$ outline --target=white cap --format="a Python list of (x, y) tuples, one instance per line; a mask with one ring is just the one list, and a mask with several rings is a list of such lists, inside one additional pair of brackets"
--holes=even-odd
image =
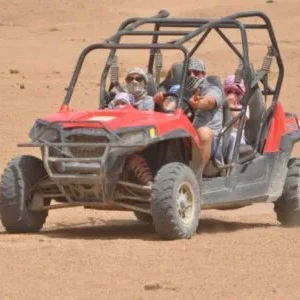
[(126, 78), (131, 75), (134, 74), (138, 74), (142, 76), (146, 84), (148, 84), (148, 78), (146, 73), (142, 68), (138, 67), (133, 67), (135, 68), (130, 69), (127, 74), (126, 77)]

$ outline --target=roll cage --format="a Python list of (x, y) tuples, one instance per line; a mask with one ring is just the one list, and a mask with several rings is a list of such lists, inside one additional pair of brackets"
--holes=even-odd
[[(68, 105), (70, 101), (85, 58), (92, 51), (99, 49), (111, 49), (103, 69), (100, 82), (100, 94), (99, 109), (105, 105), (106, 93), (106, 86), (107, 78), (115, 59), (117, 50), (126, 49), (149, 49), (150, 53), (148, 61), (148, 73), (153, 75), (155, 62), (155, 54), (161, 50), (176, 49), (182, 51), (184, 58), (183, 65), (183, 69), (180, 81), (181, 88), (179, 94), (179, 107), (182, 103), (183, 93), (189, 60), (213, 30), (219, 35), (240, 60), (242, 67), (239, 74), (244, 81), (246, 88), (246, 92), (243, 98), (243, 108), (238, 116), (229, 122), (222, 130), (221, 135), (229, 129), (237, 119), (241, 120), (238, 131), (237, 140), (233, 156), (235, 161), (238, 155), (239, 144), (246, 119), (246, 108), (259, 82), (263, 85), (262, 93), (266, 96), (272, 96), (271, 104), (263, 115), (258, 136), (258, 141), (263, 130), (268, 127), (274, 112), (275, 105), (277, 103), (283, 79), (284, 71), (283, 63), (270, 19), (264, 13), (255, 11), (237, 13), (218, 19), (196, 18), (169, 18), (169, 12), (165, 10), (160, 10), (157, 15), (147, 18), (130, 18), (124, 21), (119, 27), (118, 31), (102, 43), (97, 43), (87, 46), (82, 52), (79, 57), (64, 100), (63, 104)], [(267, 55), (265, 57), (260, 70), (253, 72), (249, 59), (249, 52), (247, 36), (247, 30), (267, 30), (269, 36), (270, 42)], [(269, 85), (268, 74), (271, 62), (269, 58), (275, 57), (278, 68), (278, 73), (275, 85), (272, 89)], [(239, 50), (223, 31), (228, 28), (238, 30), (240, 34), (242, 51)], [(123, 36), (152, 36), (151, 42), (145, 43), (122, 43), (121, 40)], [(153, 30), (141, 30), (140, 27), (147, 24), (151, 24), (154, 26)], [(188, 50), (185, 44), (193, 39), (196, 40), (191, 50)], [(248, 21), (252, 18), (257, 18), (262, 22), (260, 24)], [(254, 157), (258, 150), (259, 144), (257, 141), (252, 157)], [(160, 41), (159, 37), (169, 37), (169, 41)], [(182, 30), (182, 28), (189, 28), (189, 30)], [(114, 85), (111, 81), (110, 88)], [(156, 82), (158, 88), (159, 82)], [(243, 23), (241, 19), (245, 20)]]

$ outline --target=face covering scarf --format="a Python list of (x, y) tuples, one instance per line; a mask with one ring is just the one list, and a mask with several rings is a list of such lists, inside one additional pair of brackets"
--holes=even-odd
[(143, 96), (146, 93), (145, 84), (144, 82), (138, 82), (134, 80), (134, 81), (131, 82), (127, 84), (128, 92), (133, 95), (136, 99), (137, 100)]
[(204, 78), (195, 77), (191, 76), (187, 76), (186, 81), (186, 90), (192, 92), (196, 91), (199, 87), (200, 88), (203, 82)]

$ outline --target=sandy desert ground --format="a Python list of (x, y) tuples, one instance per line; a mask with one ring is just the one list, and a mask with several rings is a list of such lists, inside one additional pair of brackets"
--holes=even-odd
[[(43, 230), (39, 234), (9, 235), (0, 226), (0, 299), (300, 299), (300, 244), (299, 229), (282, 228), (276, 220), (272, 205), (260, 204), (233, 211), (204, 211), (197, 234), (190, 240), (166, 242), (159, 241), (151, 226), (142, 224), (135, 220), (131, 213), (93, 211), (76, 208), (52, 211)], [(114, 33), (121, 21), (130, 16), (150, 16), (162, 8), (168, 9), (172, 16), (189, 17), (195, 16), (218, 17), (243, 10), (260, 10), (268, 14), (273, 22), (285, 66), (285, 76), (281, 96), (281, 100), (286, 110), (300, 114), (299, 96), (300, 92), (300, 32), (299, 4), (297, 0), (276, 0), (271, 5), (262, 0), (199, 1), (195, 0), (180, 1), (176, 0), (157, 1), (123, 0), (100, 1), (86, 0), (54, 0), (50, 1), (30, 0), (0, 0), (0, 87), (0, 136), (1, 140), (0, 167), (1, 172), (11, 157), (25, 152), (37, 154), (36, 150), (16, 148), (16, 143), (27, 140), (27, 133), (36, 118), (44, 116), (58, 110), (78, 56), (83, 47), (93, 42), (100, 41)], [(223, 76), (229, 64), (220, 47), (212, 47), (207, 50), (208, 65), (214, 72)], [(80, 86), (80, 92), (89, 98), (97, 89), (92, 73), (87, 73), (87, 81)], [(254, 44), (253, 61), (265, 41), (257, 36)], [(137, 64), (138, 56), (127, 54), (127, 64)], [(211, 54), (218, 56), (220, 60), (208, 62)], [(91, 70), (100, 72), (92, 63)], [(300, 154), (300, 149), (295, 149), (295, 155)]]

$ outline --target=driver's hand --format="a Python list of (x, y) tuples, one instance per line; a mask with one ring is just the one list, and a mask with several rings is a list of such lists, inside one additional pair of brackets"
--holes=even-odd
[(199, 103), (201, 99), (200, 93), (199, 90), (196, 90), (189, 100), (189, 102), (193, 109), (198, 109)]
[(165, 93), (161, 92), (159, 92), (155, 94), (153, 98), (154, 102), (160, 106), (162, 106), (163, 103), (165, 99)]

